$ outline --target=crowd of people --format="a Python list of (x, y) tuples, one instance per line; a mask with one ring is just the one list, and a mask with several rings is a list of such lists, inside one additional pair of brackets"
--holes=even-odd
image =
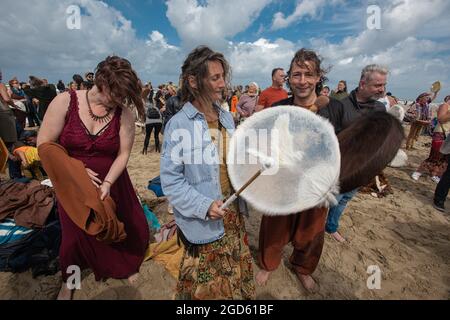
[[(228, 142), (236, 127), (254, 114), (268, 108), (290, 105), (307, 109), (328, 120), (338, 134), (371, 112), (385, 112), (400, 102), (386, 90), (389, 71), (386, 67), (374, 64), (363, 67), (357, 88), (350, 91), (345, 80), (339, 81), (334, 91), (324, 84), (327, 80), (320, 56), (312, 50), (299, 49), (292, 59), (287, 70), (274, 65), (269, 88), (262, 89), (255, 81), (244, 86), (229, 86), (231, 66), (222, 54), (202, 45), (191, 51), (182, 65), (178, 85), (170, 82), (154, 89), (151, 83), (142, 84), (128, 60), (114, 56), (101, 61), (94, 72), (73, 76), (73, 81), (66, 86), (60, 80), (56, 86), (31, 75), (28, 83), (21, 83), (14, 77), (6, 87), (0, 80), (0, 137), (8, 150), (9, 175), (11, 179), (29, 178), (42, 179), (44, 175), (58, 182), (54, 184), (58, 202), (58, 211), (62, 229), (60, 256), (63, 283), (58, 297), (66, 300), (72, 298), (72, 290), (66, 286), (68, 266), (74, 265), (92, 269), (97, 280), (107, 278), (128, 278), (132, 283), (138, 273), (149, 241), (147, 223), (126, 168), (134, 141), (135, 125), (139, 123), (146, 128), (142, 154), (147, 154), (153, 131), (156, 152), (161, 152), (160, 176), (163, 190), (173, 208), (175, 220), (178, 228), (177, 237), (184, 247), (176, 293), (176, 299), (254, 299), (256, 285), (264, 285), (280, 263), (284, 246), (291, 242), (293, 247), (290, 263), (301, 284), (308, 291), (315, 291), (318, 285), (312, 275), (320, 261), (326, 231), (339, 243), (346, 240), (338, 231), (339, 221), (348, 203), (358, 193), (358, 188), (337, 196), (337, 204), (330, 208), (319, 206), (287, 216), (263, 216), (260, 227), (258, 256), (259, 274), (253, 275), (253, 259), (250, 252), (243, 213), (249, 209), (240, 201), (222, 210), (223, 201), (234, 192), (226, 167)], [(422, 93), (408, 110), (406, 120), (412, 124), (405, 148), (412, 148), (419, 134), (432, 134), (431, 154), (411, 176), (415, 181), (426, 171), (438, 185), (433, 203), (442, 212), (450, 184), (450, 173), (446, 155), (440, 152), (450, 127), (449, 96), (445, 98), (433, 123), (430, 104), (438, 95)], [(185, 129), (194, 137), (200, 121), (202, 133), (199, 137), (209, 136), (214, 144), (212, 157), (223, 157), (219, 165), (187, 163), (173, 156), (177, 143), (169, 138), (176, 129)], [(89, 221), (92, 210), (97, 214), (110, 210), (119, 221), (117, 233), (110, 234), (105, 226), (109, 241), (99, 240), (99, 233), (79, 226), (77, 220)], [(68, 192), (86, 180), (96, 187), (74, 200), (67, 196)], [(66, 159), (66, 168), (80, 174), (60, 182), (61, 169), (54, 161), (44, 159)], [(314, 105), (320, 95), (327, 97), (326, 104), (318, 108)], [(80, 199), (90, 199), (86, 208), (81, 209)], [(106, 199), (112, 199), (115, 206), (106, 208)], [(203, 149), (209, 147), (200, 141), (197, 145)]]

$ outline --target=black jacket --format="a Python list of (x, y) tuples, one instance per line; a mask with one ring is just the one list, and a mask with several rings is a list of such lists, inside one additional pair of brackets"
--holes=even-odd
[(40, 86), (35, 88), (24, 89), (25, 94), (29, 97), (31, 98), (35, 98), (39, 100), (39, 118), (42, 120), (44, 116), (49, 105), (52, 101), (57, 95), (56, 88), (53, 84), (49, 84), (44, 86)]
[[(330, 97), (330, 103), (326, 106), (320, 109), (317, 114), (329, 120), (334, 127), (336, 134), (340, 132), (343, 128), (342, 127), (342, 122), (344, 111), (344, 107), (342, 103), (338, 100)], [(272, 107), (287, 105), (294, 105), (294, 97), (289, 97), (289, 98), (279, 101), (273, 104)]]
[(178, 95), (177, 95), (170, 97), (166, 102), (165, 120), (164, 121), (165, 124), (179, 111), (182, 109), (183, 105), (181, 102), (181, 97)]
[[(325, 107), (321, 108), (318, 112), (319, 115), (329, 120), (334, 127), (336, 134), (346, 128), (364, 113), (372, 111), (386, 111), (384, 104), (375, 100), (371, 100), (365, 103), (358, 103), (356, 97), (357, 88), (351, 92), (349, 96), (340, 101), (330, 97), (330, 103)], [(271, 106), (294, 105), (294, 96), (277, 102)]]
[(386, 111), (386, 108), (383, 103), (375, 100), (370, 100), (364, 103), (358, 102), (356, 98), (356, 93), (358, 89), (356, 89), (351, 92), (349, 96), (341, 100), (344, 107), (345, 112), (342, 120), (343, 128), (348, 126), (363, 114), (367, 112), (374, 111)]

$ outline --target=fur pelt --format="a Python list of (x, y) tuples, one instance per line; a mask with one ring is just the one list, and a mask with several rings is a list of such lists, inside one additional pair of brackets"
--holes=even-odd
[(368, 184), (378, 174), (393, 160), (399, 149), (404, 138), (404, 132), (400, 122), (388, 112), (373, 112), (365, 113), (356, 121), (338, 134), (338, 138), (341, 154), (340, 189), (341, 194), (347, 192)]
[(372, 180), (369, 184), (359, 189), (360, 194), (361, 193), (365, 193), (370, 194), (378, 198), (381, 198), (393, 193), (393, 190), (387, 178), (384, 174), (383, 172), (382, 172), (373, 179)]

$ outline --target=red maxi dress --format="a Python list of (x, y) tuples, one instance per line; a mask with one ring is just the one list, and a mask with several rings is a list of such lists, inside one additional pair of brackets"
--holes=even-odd
[[(89, 235), (73, 223), (62, 206), (58, 202), (58, 208), (62, 230), (62, 240), (60, 250), (60, 265), (64, 282), (73, 273), (67, 273), (68, 267), (72, 265), (80, 266), (81, 270), (88, 268), (94, 272), (96, 281), (107, 278), (124, 279), (138, 272), (143, 260), (149, 240), (149, 229), (144, 213), (135, 192), (126, 168), (111, 187), (110, 194), (116, 203), (118, 219), (124, 223), (127, 236), (125, 240), (119, 243), (107, 244), (100, 242), (94, 237)], [(102, 181), (106, 176), (119, 151), (120, 141), (119, 137), (121, 109), (117, 108), (111, 121), (95, 135), (90, 134), (80, 118), (77, 95), (75, 91), (70, 91), (70, 105), (67, 113), (64, 127), (59, 138), (59, 142), (68, 152), (70, 156), (83, 162), (86, 167), (98, 173)]]

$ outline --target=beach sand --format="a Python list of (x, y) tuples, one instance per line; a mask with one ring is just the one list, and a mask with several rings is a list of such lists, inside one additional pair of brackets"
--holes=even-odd
[[(349, 204), (341, 220), (340, 232), (347, 239), (347, 243), (338, 243), (327, 234), (320, 264), (313, 275), (320, 287), (316, 294), (307, 294), (291, 271), (288, 260), (291, 250), (290, 246), (285, 248), (282, 264), (272, 274), (266, 286), (257, 288), (257, 299), (450, 299), (450, 215), (436, 210), (430, 205), (436, 185), (429, 177), (423, 176), (417, 183), (410, 178), (411, 173), (429, 153), (429, 146), (424, 145), (432, 140), (428, 137), (420, 137), (415, 150), (408, 151), (409, 163), (407, 167), (396, 169), (389, 168), (384, 171), (395, 193), (379, 199), (367, 194), (358, 194)], [(80, 290), (75, 291), (74, 299), (173, 299), (176, 281), (159, 263), (149, 260), (142, 265), (139, 280), (131, 286), (126, 280), (108, 280), (104, 282), (95, 282), (93, 274), (88, 270), (84, 271)], [(0, 299), (55, 299), (61, 284), (60, 272), (53, 276), (44, 276), (33, 279), (30, 272), (16, 274), (0, 272)], [(153, 152), (153, 139), (148, 155), (140, 154), (144, 137), (139, 131), (136, 136), (136, 140), (128, 167), (133, 183), (142, 197), (152, 206), (157, 201), (153, 193), (146, 189), (149, 180), (159, 174), (159, 154)], [(247, 222), (251, 250), (256, 260), (260, 214), (252, 212)], [(381, 289), (367, 289), (368, 266), (377, 266), (381, 272)], [(161, 224), (171, 220), (172, 216), (164, 212), (157, 214)], [(255, 264), (255, 275), (259, 267)]]

